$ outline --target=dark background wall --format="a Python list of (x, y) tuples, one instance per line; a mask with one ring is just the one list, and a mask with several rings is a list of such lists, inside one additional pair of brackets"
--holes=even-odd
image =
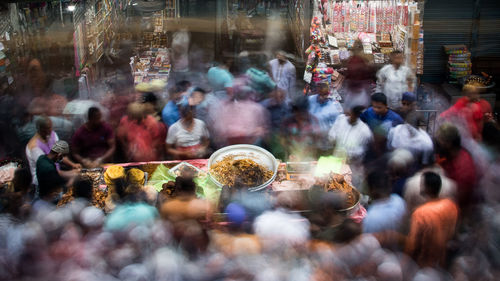
[(447, 57), (443, 49), (443, 45), (464, 44), (468, 46), (472, 53), (473, 73), (478, 73), (483, 71), (494, 76), (498, 84), (500, 76), (500, 0), (428, 0), (425, 2), (424, 17), (424, 74), (421, 81), (432, 83), (443, 83), (446, 79), (446, 67)]

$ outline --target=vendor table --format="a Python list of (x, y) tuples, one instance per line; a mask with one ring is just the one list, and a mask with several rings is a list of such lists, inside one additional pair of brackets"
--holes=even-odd
[[(192, 160), (184, 160), (162, 161), (138, 162), (126, 163), (108, 164), (104, 166), (105, 169), (113, 165), (121, 166), (125, 168), (130, 167), (138, 167), (146, 165), (163, 165), (170, 169), (180, 163), (185, 162), (190, 164), (196, 167), (205, 172), (208, 172), (208, 159), (194, 159)], [(356, 208), (349, 212), (348, 216), (352, 219), (357, 222), (361, 222), (366, 214), (366, 209), (359, 203)], [(279, 183), (279, 177), (277, 177), (277, 180), (267, 188), (262, 191), (267, 192), (273, 194), (277, 194), (285, 192), (295, 192), (302, 193), (307, 192), (308, 188), (300, 190), (285, 190), (281, 189), (279, 190), (275, 190), (275, 183)], [(348, 164), (343, 164), (340, 169), (339, 173), (344, 175), (345, 180), (351, 184), (351, 177), (352, 173), (350, 168)], [(287, 163), (280, 163), (278, 170), (279, 174), (281, 170), (286, 172)], [(314, 166), (315, 166), (317, 162), (307, 162)], [(285, 177), (280, 180), (286, 181)], [(309, 177), (313, 178), (313, 175), (309, 175)]]

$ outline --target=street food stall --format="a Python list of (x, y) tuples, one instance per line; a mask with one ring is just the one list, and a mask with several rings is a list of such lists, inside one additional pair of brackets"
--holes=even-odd
[[(113, 181), (120, 178), (126, 178), (129, 182), (141, 184), (147, 189), (157, 191), (158, 203), (175, 195), (175, 180), (177, 176), (192, 177), (197, 186), (196, 195), (201, 198), (205, 198), (217, 206), (223, 189), (231, 189), (246, 190), (250, 192), (262, 192), (271, 198), (275, 198), (282, 193), (293, 193), (306, 201), (311, 187), (321, 188), (326, 192), (337, 192), (342, 195), (345, 200), (342, 211), (355, 218), (364, 217), (365, 209), (360, 205), (361, 193), (351, 184), (351, 171), (349, 167), (342, 159), (330, 157), (322, 157), (316, 162), (297, 162), (281, 163), (269, 152), (259, 147), (251, 145), (232, 145), (221, 149), (212, 154), (211, 159), (200, 159), (181, 161), (160, 161), (113, 164), (109, 164), (101, 168), (82, 170), (82, 174), (89, 176), (93, 182), (94, 192), (94, 198), (93, 205), (106, 210), (106, 206)], [(72, 200), (72, 195), (69, 191), (59, 205), (63, 205)], [(307, 204), (298, 204), (303, 206), (295, 211), (307, 212)]]

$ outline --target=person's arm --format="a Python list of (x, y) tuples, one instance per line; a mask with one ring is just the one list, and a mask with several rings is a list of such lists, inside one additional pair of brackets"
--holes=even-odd
[(108, 161), (110, 160), (115, 151), (116, 147), (116, 142), (114, 137), (110, 137), (107, 142), (109, 149), (100, 157), (95, 160), (94, 161), (94, 165), (97, 166), (101, 165), (103, 162)]
[(376, 92), (381, 92), (383, 91), (383, 87), (385, 83), (386, 79), (385, 74), (385, 66), (376, 73), (376, 79), (377, 77), (376, 84)]
[(174, 157), (174, 159), (178, 159), (182, 158), (187, 157), (187, 153), (184, 152), (179, 150), (175, 148), (177, 129), (176, 123), (175, 125), (171, 126), (168, 130), (166, 141), (165, 140), (166, 144), (165, 148), (167, 153), (168, 154)]
[(268, 73), (272, 80), (276, 82), (275, 78), (273, 74), (273, 70), (271, 61), (268, 61), (266, 66)]
[(328, 139), (333, 146), (334, 148), (335, 146), (337, 135), (338, 128), (340, 120), (339, 117), (341, 116), (339, 116), (332, 126), (328, 134)]
[(175, 160), (188, 157), (188, 153), (181, 151), (175, 148), (174, 144), (171, 144), (167, 143), (166, 145), (166, 149), (167, 153), (173, 156)]
[(78, 163), (76, 163), (70, 160), (69, 157), (65, 156), (64, 158), (63, 156), (62, 163), (69, 166), (73, 169), (81, 169), (82, 167), (82, 165)]

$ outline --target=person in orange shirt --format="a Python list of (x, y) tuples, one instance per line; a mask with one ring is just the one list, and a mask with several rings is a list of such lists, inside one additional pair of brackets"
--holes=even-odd
[(191, 177), (189, 178), (178, 177), (176, 180), (175, 189), (176, 196), (172, 199), (167, 201), (161, 206), (161, 210), (160, 212), (163, 218), (168, 220), (175, 225), (178, 222), (187, 220), (206, 221), (210, 219), (213, 212), (213, 206), (206, 200), (196, 198), (195, 189), (196, 191), (196, 186)]
[(410, 256), (422, 267), (428, 267), (441, 266), (445, 263), (447, 243), (454, 235), (458, 217), (458, 207), (453, 201), (447, 198), (440, 199), (438, 198), (442, 183), (439, 175), (433, 172), (427, 172), (423, 174), (422, 187), (422, 193), (430, 198), (430, 201), (418, 207), (412, 215), (411, 220), (410, 232), (407, 239), (406, 248), (406, 253)]

